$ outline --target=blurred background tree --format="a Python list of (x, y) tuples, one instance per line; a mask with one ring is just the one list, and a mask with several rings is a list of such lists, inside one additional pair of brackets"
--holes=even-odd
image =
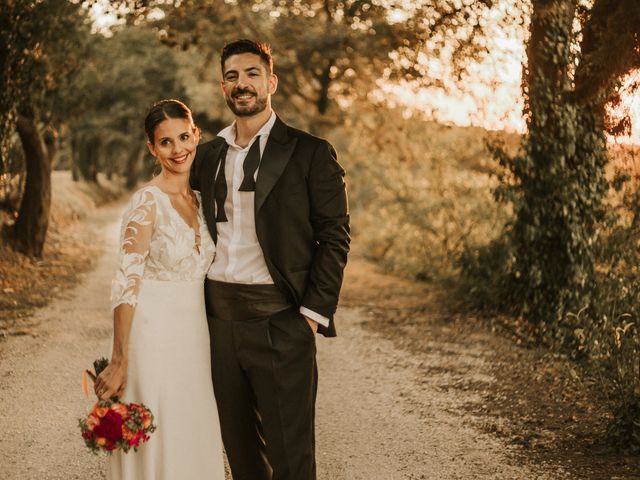
[[(610, 161), (616, 158), (607, 142), (607, 135), (630, 135), (632, 123), (628, 115), (616, 116), (611, 114), (620, 103), (621, 85), (626, 76), (640, 69), (640, 3), (632, 0), (597, 0), (593, 1), (533, 0), (530, 5), (527, 61), (523, 79), (527, 131), (519, 154), (513, 155), (496, 145), (493, 151), (503, 168), (497, 197), (514, 208), (514, 216), (501, 235), (485, 247), (466, 251), (462, 256), (463, 270), (479, 288), (475, 292), (476, 298), (499, 309), (522, 314), (535, 327), (538, 338), (575, 356), (595, 361), (601, 370), (602, 391), (610, 392), (614, 418), (610, 431), (626, 449), (640, 447), (640, 291), (637, 272), (639, 228), (638, 183), (637, 172)], [(629, 89), (636, 93), (638, 86), (636, 82)]]
[[(30, 2), (6, 0), (0, 10), (0, 63), (0, 157), (2, 161), (0, 174), (17, 170), (7, 152), (13, 137), (13, 132), (17, 131), (24, 154), (26, 181), (15, 224), (10, 234), (11, 240), (18, 249), (30, 255), (41, 256), (47, 231), (51, 194), (50, 174), (52, 162), (56, 152), (56, 139), (61, 113), (56, 106), (56, 98), (66, 83), (79, 69), (89, 34), (86, 12), (78, 5), (65, 0), (52, 0), (45, 2)], [(74, 105), (68, 105), (63, 110), (71, 109)]]
[(115, 173), (126, 176), (127, 188), (133, 188), (140, 178), (148, 175), (153, 162), (143, 165), (146, 151), (143, 123), (144, 114), (151, 104), (162, 98), (179, 98), (186, 101), (176, 52), (160, 44), (154, 31), (138, 26), (131, 26), (116, 31), (110, 38), (96, 36), (83, 69), (66, 87), (64, 101), (75, 102), (77, 106), (75, 113), (68, 117), (70, 143), (73, 147), (71, 166), (75, 177), (96, 183), (99, 170), (111, 176)]
[[(230, 118), (215, 88), (218, 66), (213, 60), (225, 41), (243, 36), (268, 39), (274, 48), (280, 82), (281, 111), (291, 122), (319, 133), (341, 124), (355, 101), (365, 101), (380, 81), (424, 79), (425, 68), (421, 60), (429, 38), (436, 49), (447, 43), (445, 34), (460, 32), (468, 47), (483, 28), (481, 14), (493, 2), (462, 2), (443, 0), (410, 6), (400, 1), (303, 2), (248, 1), (218, 2), (191, 1), (183, 2), (117, 0), (109, 2), (59, 0), (27, 2), (8, 1), (2, 15), (2, 42), (7, 48), (3, 58), (2, 133), (3, 174), (12, 171), (8, 154), (14, 128), (20, 133), (25, 153), (27, 179), (17, 220), (10, 236), (18, 249), (40, 257), (47, 228), (47, 214), (50, 201), (50, 171), (53, 159), (46, 156), (39, 132), (47, 132), (50, 156), (61, 149), (64, 155), (61, 166), (71, 166), (75, 178), (95, 182), (99, 171), (125, 174), (130, 188), (152, 168), (141, 166), (145, 153), (138, 133), (141, 114), (154, 99), (176, 96), (193, 103), (198, 123), (212, 133)], [(122, 20), (102, 35), (89, 34), (88, 11), (99, 3), (110, 8)], [(56, 139), (61, 128), (65, 136)]]
[[(15, 223), (6, 231), (7, 240), (20, 251), (35, 257), (41, 257), (48, 227), (51, 196), (51, 170), (60, 152), (63, 156), (59, 166), (73, 169), (74, 178), (95, 182), (99, 171), (124, 174), (130, 188), (153, 169), (153, 162), (142, 165), (145, 152), (142, 119), (147, 108), (157, 99), (169, 97), (182, 97), (183, 91), (175, 52), (159, 43), (155, 32), (143, 27), (127, 26), (109, 37), (91, 34), (91, 23), (86, 9), (78, 3), (65, 0), (34, 2), (8, 1), (5, 8), (0, 9), (0, 40), (2, 68), (0, 83), (0, 146), (2, 162), (0, 172), (3, 189), (13, 190), (4, 196), (10, 205), (18, 204)], [(23, 153), (11, 155), (16, 140), (15, 131), (20, 141)]]
[(354, 101), (367, 101), (368, 94), (378, 89), (380, 81), (419, 80), (422, 85), (430, 83), (423, 60), (430, 54), (437, 57), (443, 48), (454, 46), (451, 56), (459, 60), (458, 66), (465, 65), (463, 59), (476, 58), (487, 49), (476, 39), (481, 38), (487, 25), (482, 19), (494, 9), (492, 0), (469, 2), (446, 0), (407, 3), (403, 1), (297, 1), (290, 2), (242, 0), (223, 2), (193, 1), (186, 2), (112, 2), (120, 9), (124, 4), (140, 19), (161, 18), (152, 22), (164, 43), (183, 50), (192, 49), (198, 52), (200, 76), (214, 82), (219, 78), (219, 51), (226, 42), (240, 38), (265, 39), (271, 45), (280, 82), (278, 110), (297, 124), (317, 132), (343, 123)]
[(522, 154), (514, 158), (499, 156), (511, 177), (498, 194), (515, 205), (516, 217), (507, 234), (515, 255), (511, 283), (524, 312), (531, 321), (546, 323), (552, 328), (560, 324), (567, 313), (587, 306), (594, 287), (598, 233), (606, 214), (605, 200), (609, 190), (605, 168), (608, 162), (606, 134), (620, 128), (620, 124), (608, 125), (606, 107), (616, 93), (616, 88), (623, 76), (640, 67), (640, 3), (631, 1), (568, 2), (543, 0), (533, 1), (527, 55), (528, 61), (524, 79), (525, 112), (528, 130)]

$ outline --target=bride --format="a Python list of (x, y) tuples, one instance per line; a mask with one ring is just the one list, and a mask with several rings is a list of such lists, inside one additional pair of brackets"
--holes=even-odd
[(186, 105), (176, 100), (164, 100), (153, 105), (144, 121), (148, 147), (161, 166), (161, 173), (134, 194), (123, 217), (120, 242), (120, 264), (112, 285), (112, 306), (114, 314), (114, 336), (110, 364), (97, 379), (94, 390), (101, 400), (117, 395), (124, 402), (144, 403), (153, 412), (157, 426), (149, 441), (136, 452), (112, 454), (108, 462), (108, 478), (114, 480), (224, 479), (221, 434), (211, 378), (209, 335), (205, 311), (203, 284), (206, 273), (214, 257), (215, 246), (204, 223), (199, 192), (192, 191), (189, 185), (189, 173), (199, 139), (199, 132)]

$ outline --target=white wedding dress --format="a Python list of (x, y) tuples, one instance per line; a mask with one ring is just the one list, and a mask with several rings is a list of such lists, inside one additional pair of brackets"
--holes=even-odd
[(169, 197), (156, 186), (145, 186), (134, 194), (124, 215), (121, 233), (120, 266), (112, 285), (112, 309), (121, 304), (136, 306), (129, 340), (128, 381), (121, 401), (143, 403), (153, 411), (157, 428), (148, 442), (141, 445), (137, 452), (115, 453), (108, 458), (108, 479), (116, 480), (225, 480), (220, 429), (211, 376), (209, 336), (204, 303), (204, 279), (215, 252), (215, 246), (207, 230), (199, 205), (200, 245), (196, 245), (196, 233), (173, 207)]

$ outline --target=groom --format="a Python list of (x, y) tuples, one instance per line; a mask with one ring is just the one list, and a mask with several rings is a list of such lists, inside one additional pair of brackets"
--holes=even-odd
[(331, 337), (336, 335), (333, 318), (336, 309), (349, 247), (349, 220), (343, 168), (337, 163), (335, 149), (326, 141), (286, 125), (271, 109), (271, 97), (278, 85), (269, 47), (249, 40), (239, 40), (225, 45), (221, 57), (222, 76), (221, 87), (227, 104), (235, 116), (235, 123), (221, 131), (216, 139), (200, 146), (192, 170), (192, 187), (201, 191), (205, 217), (211, 234), (217, 245), (216, 257), (208, 273), (205, 287), (212, 356), (212, 372), (224, 443), (234, 480), (311, 480), (316, 478), (314, 424), (317, 381), (315, 332)]

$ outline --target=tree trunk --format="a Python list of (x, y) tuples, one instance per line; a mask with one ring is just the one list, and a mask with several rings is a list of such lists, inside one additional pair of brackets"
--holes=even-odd
[(333, 63), (331, 60), (328, 65), (324, 68), (319, 78), (320, 85), (320, 89), (319, 96), (317, 102), (317, 108), (320, 115), (325, 115), (329, 107), (330, 102), (329, 97), (329, 89), (331, 81), (331, 67)]
[(97, 139), (96, 139), (89, 142), (86, 147), (85, 152), (87, 153), (87, 157), (83, 163), (85, 167), (84, 174), (84, 179), (90, 182), (97, 183), (97, 178), (99, 158), (100, 145)]
[(26, 163), (26, 183), (17, 219), (14, 228), (13, 237), (17, 249), (30, 256), (41, 257), (49, 224), (49, 214), (51, 202), (51, 166), (50, 159), (34, 118), (20, 115), (17, 121), (17, 131), (23, 147)]
[(72, 130), (71, 135), (71, 167), (72, 179), (76, 182), (80, 180), (81, 176), (79, 165), (79, 156), (80, 140), (77, 135)]
[(76, 143), (77, 147), (77, 166), (80, 177), (86, 181), (96, 183), (97, 181), (98, 162), (100, 146), (100, 142), (98, 138), (91, 135), (86, 134), (79, 137)]
[(594, 279), (595, 259), (594, 246), (597, 238), (598, 222), (602, 217), (603, 200), (608, 188), (604, 170), (606, 163), (606, 147), (603, 129), (604, 104), (575, 99), (572, 71), (576, 55), (584, 56), (585, 49), (572, 53), (576, 2), (567, 0), (534, 0), (530, 28), (530, 38), (527, 45), (526, 110), (529, 131), (525, 146), (526, 154), (518, 160), (513, 171), (518, 180), (519, 200), (512, 232), (516, 253), (516, 277), (522, 289), (525, 314), (530, 321), (555, 327), (561, 325), (569, 312), (575, 312), (589, 305), (589, 283)]
[[(111, 140), (111, 141), (103, 145), (103, 158), (104, 160), (101, 166), (101, 170), (105, 175), (108, 180), (112, 180), (117, 171), (119, 164), (119, 159), (122, 155), (121, 149), (123, 143), (119, 140)], [(128, 149), (129, 145), (127, 144), (126, 148)]]
[(143, 156), (141, 153), (143, 148), (139, 147), (132, 147), (127, 161), (126, 174), (126, 188), (130, 190), (134, 188), (137, 184), (140, 176), (140, 168), (141, 160)]
[(564, 0), (538, 0), (532, 2), (533, 10), (530, 27), (530, 38), (527, 45), (526, 98), (525, 112), (528, 120), (527, 154), (517, 170), (521, 188), (522, 200), (517, 211), (513, 229), (518, 267), (517, 272), (522, 283), (526, 315), (530, 321), (556, 323), (561, 316), (566, 303), (565, 292), (576, 284), (575, 258), (570, 243), (572, 214), (565, 192), (570, 188), (566, 164), (568, 158), (575, 147), (575, 111), (566, 99), (571, 83), (569, 74), (572, 57), (570, 49), (576, 2)]
[(56, 129), (48, 125), (43, 136), (44, 142), (51, 167), (54, 168), (56, 162), (56, 158), (58, 151), (58, 139), (59, 135)]

